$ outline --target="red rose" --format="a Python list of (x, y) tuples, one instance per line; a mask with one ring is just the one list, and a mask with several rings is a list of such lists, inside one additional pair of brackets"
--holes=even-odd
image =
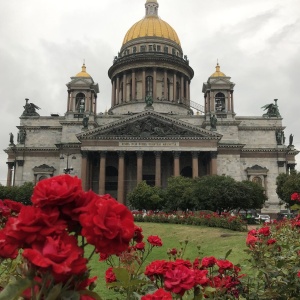
[(300, 194), (298, 193), (293, 193), (291, 196), (291, 200), (296, 201), (300, 201)]
[(3, 217), (7, 217), (11, 215), (11, 209), (5, 205), (5, 204), (1, 199), (0, 202), (0, 216)]
[(270, 229), (270, 227), (263, 227), (258, 230), (258, 234), (265, 236), (269, 236), (271, 234)]
[(213, 257), (204, 257), (201, 262), (201, 266), (204, 268), (206, 268), (213, 267), (216, 263), (217, 262), (216, 258), (212, 256)]
[(208, 270), (194, 270), (195, 284), (195, 285), (199, 285), (206, 286), (209, 282), (209, 278), (207, 278)]
[(167, 268), (168, 262), (164, 260), (159, 260), (155, 261), (152, 261), (147, 267), (146, 265), (145, 271), (145, 275), (149, 277), (162, 275), (166, 272)]
[(133, 216), (126, 206), (117, 202), (116, 200), (104, 198), (94, 193), (94, 195), (89, 204), (82, 208), (79, 220), (82, 227), (82, 234), (87, 240), (87, 242), (95, 246), (98, 252), (108, 254), (117, 254), (127, 249), (128, 245), (134, 234), (134, 227)]
[(49, 235), (56, 234), (60, 234), (65, 231), (67, 225), (65, 221), (59, 219), (60, 215), (57, 208), (44, 208), (43, 210), (37, 207), (29, 206), (23, 206), (18, 216), (9, 218), (4, 229), (7, 236), (14, 239), (18, 242), (20, 246), (26, 246), (37, 240), (40, 241), (45, 239)]
[(177, 253), (177, 249), (175, 248), (173, 248), (169, 250), (169, 254), (175, 256)]
[(133, 240), (137, 242), (138, 243), (142, 242), (142, 241), (144, 237), (142, 233), (142, 228), (135, 225), (134, 226), (134, 235)]
[(106, 270), (105, 275), (106, 284), (107, 283), (116, 282), (117, 280), (112, 267), (110, 267)]
[(12, 212), (17, 213), (19, 213), (21, 209), (24, 205), (22, 203), (15, 201), (7, 199), (5, 199), (4, 201), (3, 199), (3, 204), (9, 208), (10, 208)]
[(164, 276), (165, 280), (164, 283), (165, 288), (169, 291), (182, 296), (184, 295), (185, 291), (189, 290), (194, 287), (194, 282), (195, 278), (194, 275), (194, 271), (190, 269), (183, 265), (178, 265), (176, 269), (171, 269), (167, 270)]
[(234, 266), (233, 265), (230, 261), (226, 260), (217, 260), (217, 263), (216, 263), (219, 267), (221, 269), (226, 270), (233, 269)]
[(0, 230), (0, 257), (3, 258), (9, 258), (14, 259), (17, 257), (18, 253), (18, 249), (19, 245), (17, 241), (6, 236), (4, 230)]
[(164, 289), (160, 288), (155, 293), (142, 296), (141, 300), (172, 300), (172, 296), (171, 293), (165, 291)]
[(162, 240), (157, 236), (149, 236), (147, 240), (152, 246), (154, 246), (161, 247), (162, 245)]
[(137, 250), (142, 251), (146, 250), (145, 249), (145, 243), (143, 242), (139, 243), (137, 243), (134, 248)]
[(42, 207), (47, 206), (61, 206), (74, 201), (81, 196), (83, 192), (81, 184), (81, 179), (67, 175), (59, 175), (38, 182), (34, 189), (33, 194), (31, 198), (32, 203), (36, 206)]
[(47, 271), (47, 270), (51, 271), (56, 281), (66, 281), (73, 275), (81, 275), (87, 271), (87, 259), (83, 258), (83, 249), (77, 245), (77, 241), (75, 237), (68, 235), (65, 231), (65, 233), (59, 236), (53, 236), (55, 237), (48, 236), (44, 242), (40, 243), (36, 242), (32, 244), (32, 249), (25, 249), (23, 253), (24, 258), (25, 258), (31, 263), (42, 270)]
[(270, 245), (276, 243), (276, 239), (270, 239), (267, 241), (267, 245)]
[(256, 243), (260, 241), (257, 237), (250, 235), (248, 235), (246, 240), (246, 244), (251, 247), (253, 247)]

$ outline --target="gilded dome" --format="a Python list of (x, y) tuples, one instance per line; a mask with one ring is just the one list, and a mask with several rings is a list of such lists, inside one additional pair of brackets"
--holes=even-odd
[(226, 75), (222, 72), (220, 71), (220, 67), (218, 63), (217, 62), (216, 71), (209, 77), (226, 77)]
[(123, 45), (132, 40), (137, 38), (148, 37), (159, 37), (171, 40), (179, 45), (180, 45), (180, 41), (176, 32), (169, 24), (161, 19), (157, 16), (146, 16), (146, 17), (134, 24), (127, 32), (125, 36), (123, 41)]
[(82, 71), (78, 73), (75, 77), (90, 77), (88, 78), (92, 77), (86, 72), (86, 68), (85, 64), (83, 64), (82, 69)]

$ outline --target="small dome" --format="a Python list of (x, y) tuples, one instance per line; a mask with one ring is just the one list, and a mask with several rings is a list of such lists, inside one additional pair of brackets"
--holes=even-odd
[[(157, 16), (146, 16), (146, 17), (134, 24), (128, 31), (125, 36), (123, 41), (123, 45), (132, 40), (137, 38), (150, 37), (158, 37), (168, 39), (180, 45), (180, 41), (176, 32), (169, 24), (161, 19)], [(153, 2), (152, 0), (147, 2)]]
[(88, 78), (92, 77), (86, 72), (86, 68), (85, 64), (83, 64), (82, 69), (82, 71), (78, 73), (75, 77), (90, 77)]
[(226, 77), (226, 75), (222, 72), (220, 71), (220, 67), (218, 63), (217, 62), (216, 71), (209, 77)]

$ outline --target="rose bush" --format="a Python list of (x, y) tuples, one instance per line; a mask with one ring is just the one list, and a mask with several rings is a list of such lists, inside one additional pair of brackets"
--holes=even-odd
[(94, 247), (94, 252), (106, 254), (118, 254), (126, 249), (134, 234), (134, 224), (132, 215), (126, 207), (107, 195), (100, 196), (90, 191), (85, 193), (82, 189), (80, 179), (66, 175), (61, 175), (39, 182), (34, 189), (32, 197), (32, 206), (17, 205), (7, 200), (1, 202), (0, 209), (3, 227), (0, 231), (0, 255), (2, 262), (6, 259), (20, 259), (19, 271), (15, 273), (15, 280), (3, 283), (1, 288), (0, 299), (17, 299), (21, 296), (25, 299), (32, 299), (36, 300), (45, 299), (79, 299), (83, 300), (94, 299), (100, 299), (99, 295), (88, 290), (88, 286), (95, 281), (95, 278), (89, 280), (88, 259), (84, 257), (84, 249), (88, 244)]
[[(96, 277), (91, 278), (88, 263), (92, 255), (97, 253), (101, 262), (105, 261), (109, 266), (105, 274), (106, 285), (115, 292), (117, 299), (138, 300), (203, 299), (267, 299), (286, 300), (299, 299), (300, 289), (300, 216), (292, 220), (285, 220), (264, 225), (260, 228), (249, 231), (246, 241), (251, 264), (255, 273), (246, 277), (241, 273), (241, 269), (227, 259), (230, 251), (222, 258), (198, 256), (192, 259), (185, 259), (184, 255), (188, 241), (182, 242), (179, 248), (170, 248), (167, 253), (167, 258), (153, 261), (149, 260), (152, 252), (163, 245), (161, 238), (155, 234), (145, 238), (141, 227), (134, 225), (132, 213), (109, 195), (98, 195), (91, 191), (82, 191), (81, 182), (78, 178), (67, 175), (61, 175), (39, 182), (33, 191), (32, 206), (26, 206), (7, 199), (0, 201), (0, 250), (1, 268), (7, 271), (0, 275), (0, 300), (61, 300), (65, 299), (84, 300), (98, 300), (102, 297), (91, 290), (96, 283)], [(202, 218), (209, 222), (213, 219), (215, 223), (240, 221), (227, 215), (216, 216), (212, 214), (199, 217), (189, 215), (185, 218), (191, 222)], [(300, 194), (293, 194), (292, 199), (300, 202)], [(90, 258), (86, 252), (87, 246), (93, 247)]]

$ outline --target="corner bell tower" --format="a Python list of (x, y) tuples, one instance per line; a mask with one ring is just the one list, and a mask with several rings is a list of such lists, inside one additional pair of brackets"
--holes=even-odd
[(67, 114), (86, 115), (91, 116), (95, 116), (97, 111), (97, 95), (99, 91), (98, 83), (95, 83), (93, 79), (86, 71), (86, 67), (83, 62), (82, 70), (78, 74), (71, 78), (70, 82), (66, 84), (68, 89)]
[(215, 115), (218, 118), (227, 118), (229, 119), (235, 117), (234, 106), (234, 101), (233, 96), (234, 88), (235, 84), (229, 80), (232, 78), (227, 76), (222, 72), (220, 70), (220, 66), (218, 62), (216, 66), (216, 71), (209, 77), (207, 82), (203, 83), (202, 93), (204, 93), (205, 109), (205, 115), (207, 120), (209, 120), (211, 116)]

